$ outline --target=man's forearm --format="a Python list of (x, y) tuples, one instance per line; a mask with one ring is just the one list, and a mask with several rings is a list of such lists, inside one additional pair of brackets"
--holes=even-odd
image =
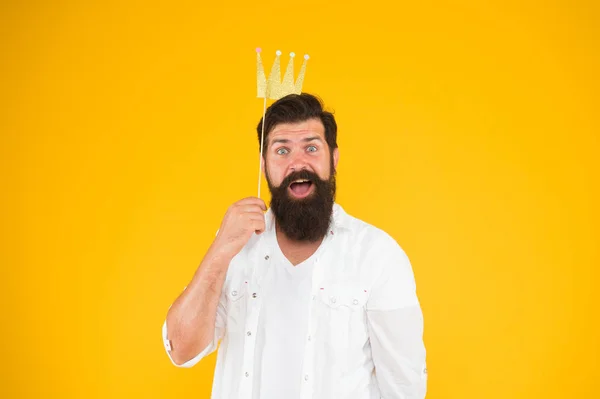
[(175, 363), (182, 364), (192, 358), (205, 348), (214, 338), (217, 307), (227, 272), (228, 267), (232, 257), (213, 245), (207, 252), (190, 283), (175, 301), (169, 310), (166, 319), (168, 338), (171, 342), (171, 357)]

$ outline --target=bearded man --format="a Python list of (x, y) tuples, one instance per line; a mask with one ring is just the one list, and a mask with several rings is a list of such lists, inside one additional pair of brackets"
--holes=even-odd
[(235, 203), (227, 210), (217, 234), (190, 283), (170, 307), (162, 331), (166, 351), (175, 367), (192, 367), (219, 347), (212, 391), (212, 399), (324, 399), (425, 398), (427, 385), (426, 352), (423, 340), (423, 318), (411, 265), (405, 253), (392, 237), (383, 231), (346, 213), (335, 201), (336, 186), (335, 178), (339, 155), (336, 121), (331, 113), (324, 110), (320, 99), (308, 94), (293, 94), (280, 99), (270, 106), (257, 128), (260, 142), (263, 121), (265, 125), (263, 169), (272, 196), (269, 210), (261, 199), (251, 196)]

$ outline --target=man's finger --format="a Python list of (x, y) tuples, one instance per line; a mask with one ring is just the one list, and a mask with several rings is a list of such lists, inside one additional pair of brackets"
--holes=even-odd
[(254, 204), (250, 205), (240, 205), (239, 209), (241, 213), (254, 213), (263, 215), (264, 210), (258, 205)]
[(264, 201), (260, 198), (256, 197), (248, 197), (241, 200), (236, 203), (238, 205), (257, 205), (261, 207), (262, 209), (266, 211), (266, 205)]

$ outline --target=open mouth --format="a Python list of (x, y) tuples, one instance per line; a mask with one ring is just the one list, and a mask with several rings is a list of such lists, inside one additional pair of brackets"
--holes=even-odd
[(289, 190), (292, 196), (299, 199), (306, 197), (314, 190), (313, 184), (310, 180), (306, 179), (298, 179), (293, 182), (289, 185)]

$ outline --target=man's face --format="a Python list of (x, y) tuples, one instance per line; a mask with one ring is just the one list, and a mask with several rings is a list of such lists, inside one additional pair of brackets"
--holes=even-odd
[[(324, 125), (317, 119), (311, 119), (303, 122), (280, 124), (275, 126), (269, 135), (268, 141), (265, 145), (265, 167), (268, 172), (267, 178), (273, 186), (279, 186), (285, 178), (295, 171), (306, 170), (316, 174), (323, 180), (329, 179), (331, 172), (331, 154), (325, 139)], [(308, 191), (291, 188), (289, 194), (295, 198), (302, 198), (312, 193), (314, 188), (308, 187)], [(334, 167), (337, 166), (337, 148), (334, 152)]]
[(300, 241), (315, 241), (323, 237), (327, 232), (335, 196), (335, 175), (339, 154), (337, 148), (331, 153), (325, 139), (324, 125), (317, 119), (311, 119), (303, 122), (280, 124), (275, 126), (268, 136), (264, 151), (265, 156), (264, 169), (272, 196), (271, 206), (279, 227), (289, 238)]

